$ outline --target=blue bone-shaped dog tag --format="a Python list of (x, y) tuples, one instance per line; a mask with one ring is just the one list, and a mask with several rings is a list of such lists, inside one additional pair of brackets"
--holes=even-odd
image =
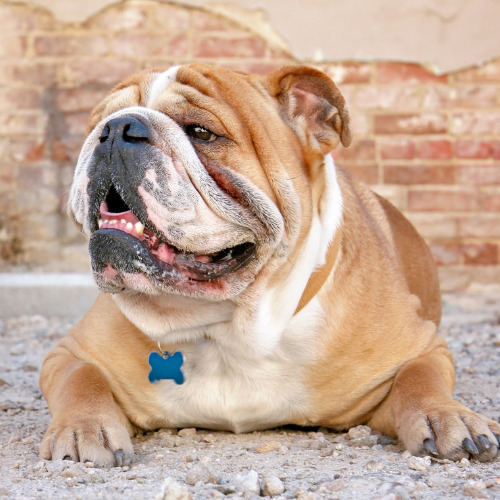
[(184, 359), (182, 352), (176, 352), (172, 354), (166, 352), (161, 355), (154, 351), (149, 354), (149, 363), (151, 370), (148, 376), (150, 383), (154, 384), (161, 380), (168, 379), (172, 379), (178, 384), (182, 384), (184, 381), (184, 376), (181, 369)]

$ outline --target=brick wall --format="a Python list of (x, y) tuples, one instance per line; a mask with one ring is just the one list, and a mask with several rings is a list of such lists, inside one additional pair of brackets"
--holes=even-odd
[[(271, 48), (265, 41), (232, 22), (203, 11), (152, 1), (130, 1), (107, 8), (82, 24), (61, 24), (50, 12), (20, 4), (0, 3), (0, 29), (3, 35), (0, 56), (0, 270), (26, 269), (47, 270), (86, 270), (88, 266), (84, 242), (63, 213), (66, 196), (90, 109), (105, 95), (109, 88), (132, 72), (152, 66), (179, 64), (199, 60), (260, 73), (294, 61), (293, 56)], [(337, 82), (349, 102), (354, 125), (355, 139), (350, 149), (336, 152), (337, 160), (400, 207), (426, 237), (439, 264), (445, 288), (457, 288), (471, 281), (500, 281), (500, 59), (478, 68), (437, 77), (419, 65), (392, 63), (332, 63), (319, 66)]]

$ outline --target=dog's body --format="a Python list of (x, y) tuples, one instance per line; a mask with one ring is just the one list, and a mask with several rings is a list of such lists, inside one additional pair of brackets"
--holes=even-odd
[[(453, 401), (454, 367), (445, 342), (436, 334), (441, 304), (435, 267), (428, 248), (409, 222), (389, 203), (335, 167), (329, 153), (339, 142), (350, 143), (349, 118), (339, 91), (324, 74), (305, 67), (287, 67), (263, 78), (200, 65), (137, 74), (115, 89), (93, 113), (90, 132), (79, 160), (70, 199), (73, 216), (90, 238), (90, 250), (95, 278), (104, 292), (74, 330), (46, 357), (40, 383), (54, 418), (40, 448), (43, 457), (89, 460), (101, 465), (130, 460), (132, 451), (129, 435), (136, 429), (195, 426), (242, 432), (285, 424), (320, 425), (340, 429), (363, 423), (386, 434), (398, 435), (410, 451), (458, 459), (471, 454), (484, 461), (496, 456), (499, 425)], [(148, 356), (159, 348), (183, 353), (182, 384), (166, 379), (152, 385), (148, 379)]]

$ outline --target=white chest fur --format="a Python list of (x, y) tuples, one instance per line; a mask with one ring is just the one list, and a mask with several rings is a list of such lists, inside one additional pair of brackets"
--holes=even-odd
[(257, 357), (232, 350), (225, 342), (204, 339), (187, 346), (183, 351), (185, 362), (183, 369), (186, 381), (178, 386), (172, 380), (161, 381), (155, 386), (156, 398), (166, 426), (185, 427), (195, 426), (243, 432), (276, 426), (300, 420), (308, 411), (310, 404), (308, 390), (304, 383), (307, 365), (315, 357), (312, 353), (315, 333), (314, 325), (320, 325), (322, 316), (317, 304), (314, 300), (309, 307), (292, 320), (275, 349), (265, 356)]

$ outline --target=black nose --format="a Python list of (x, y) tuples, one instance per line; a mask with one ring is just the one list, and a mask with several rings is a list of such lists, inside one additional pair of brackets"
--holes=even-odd
[(105, 125), (100, 136), (100, 143), (102, 144), (108, 141), (113, 142), (117, 140), (126, 142), (127, 143), (148, 142), (151, 138), (149, 130), (147, 126), (139, 120), (133, 117), (126, 116), (124, 117), (114, 118)]

